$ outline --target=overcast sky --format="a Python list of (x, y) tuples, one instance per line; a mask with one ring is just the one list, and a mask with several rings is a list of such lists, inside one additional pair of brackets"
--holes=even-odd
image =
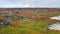
[(14, 7), (19, 8), (23, 7), (21, 8), (28, 7), (38, 7), (42, 8), (40, 7), (45, 8), (43, 7), (50, 8), (60, 8), (60, 0), (0, 0), (0, 8), (16, 8)]

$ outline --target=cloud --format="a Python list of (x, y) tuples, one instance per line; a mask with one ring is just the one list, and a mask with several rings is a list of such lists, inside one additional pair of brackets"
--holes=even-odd
[(9, 8), (14, 7), (41, 7), (52, 8), (56, 8), (54, 7), (59, 8), (60, 8), (60, 0), (0, 0), (0, 7), (8, 7), (6, 8), (11, 7)]

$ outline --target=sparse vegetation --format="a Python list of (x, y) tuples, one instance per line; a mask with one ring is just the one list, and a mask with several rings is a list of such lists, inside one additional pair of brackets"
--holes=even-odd
[[(56, 20), (52, 20), (48, 18), (51, 17), (51, 16), (60, 15), (60, 11), (58, 11), (58, 9), (54, 9), (52, 10), (50, 9), (50, 11), (47, 11), (46, 9), (42, 9), (42, 10), (41, 9), (24, 9), (24, 12), (23, 9), (20, 10), (20, 9), (14, 9), (12, 10), (12, 9), (9, 9), (7, 10), (5, 9), (3, 11), (9, 11), (5, 13), (4, 12), (0, 12), (1, 13), (2, 13), (4, 18), (9, 18), (5, 20), (8, 20), (11, 23), (7, 27), (3, 28), (0, 29), (0, 34), (60, 34), (60, 31), (48, 30), (46, 28), (47, 26), (56, 22)], [(1, 17), (0, 20), (2, 18), (0, 13), (0, 17)], [(4, 14), (8, 14), (8, 16), (5, 15)], [(15, 12), (15, 10), (19, 10)], [(1, 10), (1, 9), (0, 9)], [(37, 11), (38, 10), (38, 11)], [(41, 10), (41, 11), (40, 10)], [(54, 11), (53, 11), (54, 10)], [(4, 20), (4, 19), (3, 19)]]

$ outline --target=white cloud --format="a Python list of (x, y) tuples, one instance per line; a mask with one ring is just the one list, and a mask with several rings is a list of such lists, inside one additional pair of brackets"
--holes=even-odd
[(60, 0), (0, 0), (0, 7), (9, 7), (7, 6), (12, 7), (12, 6), (15, 7), (13, 6), (18, 7), (51, 7), (49, 8), (53, 7), (60, 8)]

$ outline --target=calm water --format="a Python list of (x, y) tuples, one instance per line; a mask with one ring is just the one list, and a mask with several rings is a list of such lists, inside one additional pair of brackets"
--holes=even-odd
[[(56, 22), (58, 23), (53, 24), (48, 27), (50, 30), (60, 30), (60, 22)], [(51, 17), (50, 19), (60, 20), (60, 16), (53, 16), (55, 17)]]

